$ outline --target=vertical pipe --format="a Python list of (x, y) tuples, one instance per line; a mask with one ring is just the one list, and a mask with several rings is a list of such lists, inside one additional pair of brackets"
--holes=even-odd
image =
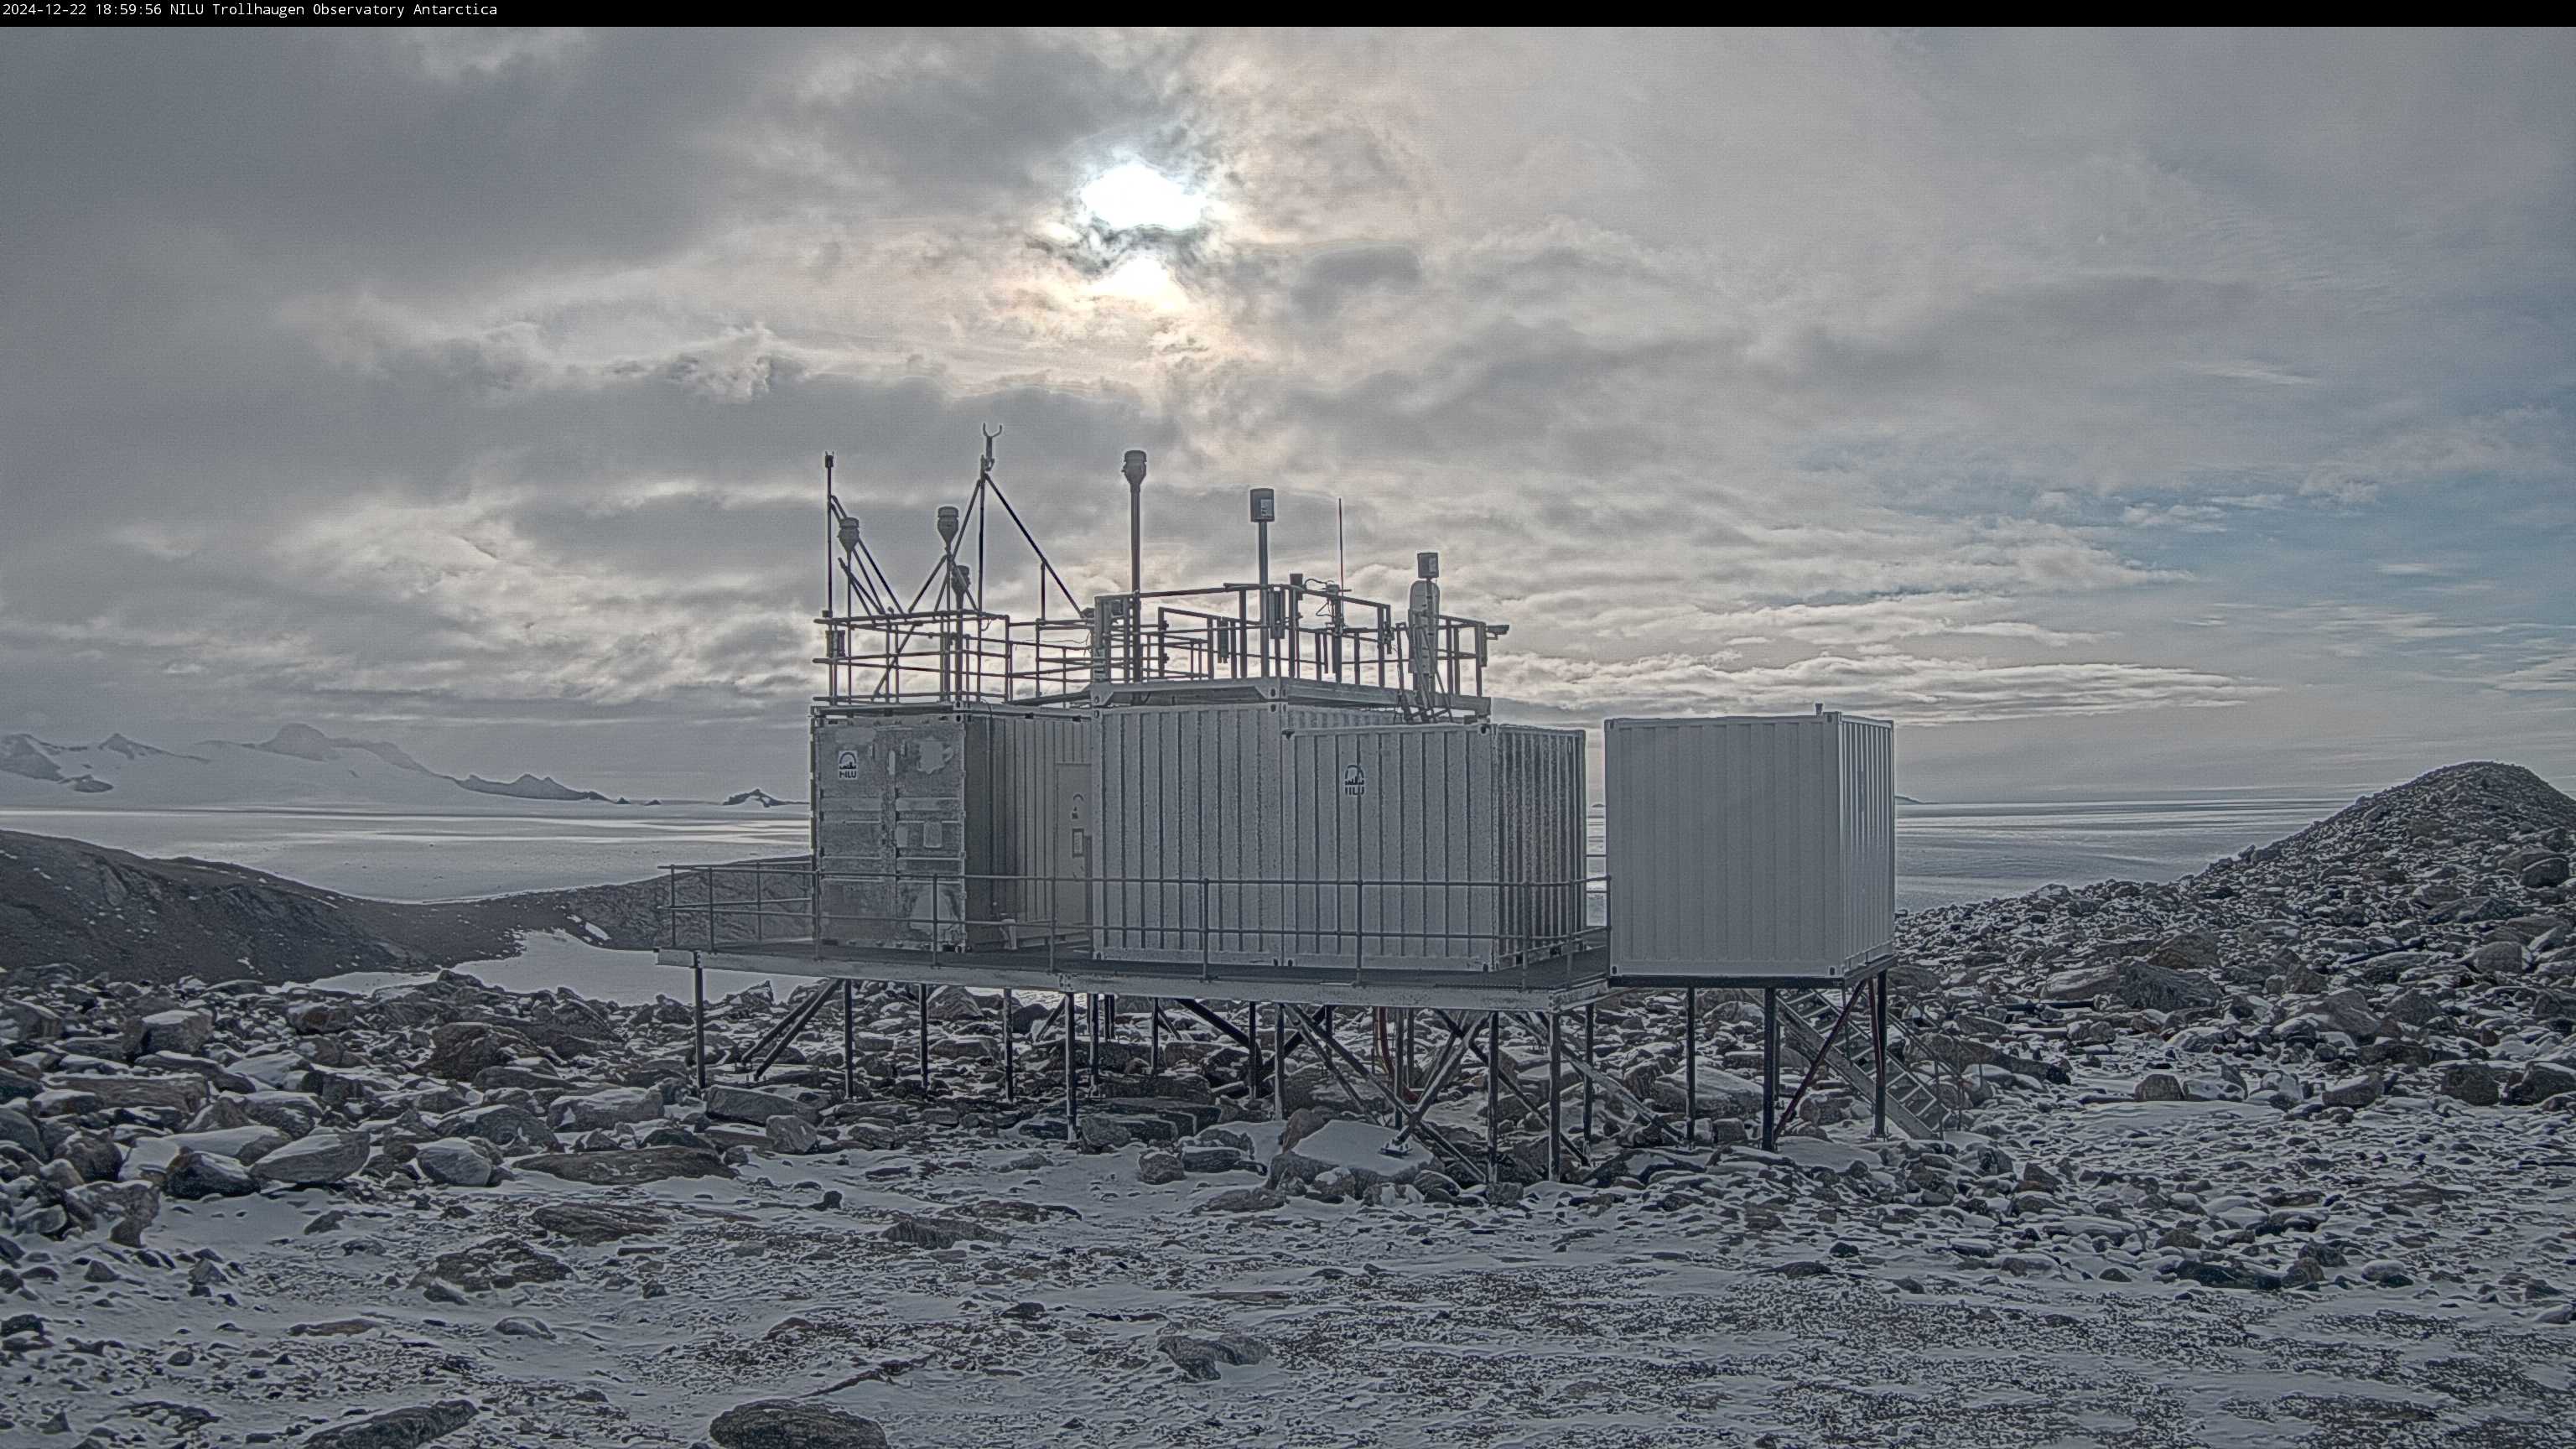
[(1249, 1058), (1246, 1080), (1251, 1095), (1257, 1096), (1263, 1072), (1263, 1063), (1259, 1037), (1259, 1011), (1257, 1002), (1247, 1003), (1247, 1019), (1245, 1031), (1245, 1040)]
[(1696, 1003), (1696, 988), (1685, 988), (1685, 1145), (1695, 1145), (1696, 1131), (1698, 1044), (1698, 1015)]
[(1764, 987), (1763, 992), (1763, 1104), (1762, 1145), (1765, 1151), (1774, 1150), (1776, 1139), (1775, 1103), (1778, 1089), (1778, 1056), (1777, 987)]
[(693, 1015), (694, 1050), (697, 1086), (703, 1092), (709, 1083), (706, 1043), (706, 1017), (703, 964), (701, 954), (693, 950), (692, 961), (694, 1010)]
[(1487, 1181), (1490, 1195), (1491, 1187), (1500, 1183), (1499, 1164), (1499, 1116), (1500, 1062), (1498, 1032), (1498, 1013), (1489, 1011), (1486, 1026), (1486, 1050), (1485, 1054), (1486, 1084)]
[(844, 1101), (855, 1099), (855, 981), (849, 978), (842, 978), (842, 989), (844, 1060)]
[(1005, 1102), (1016, 1101), (1016, 1048), (1013, 1018), (1015, 1014), (1012, 992), (1006, 987), (1001, 994)]
[(1269, 541), (1269, 524), (1265, 521), (1256, 524), (1257, 537), (1259, 598), (1258, 625), (1261, 653), (1260, 674), (1265, 678), (1272, 673), (1272, 620), (1273, 603), (1270, 584)]
[(1561, 1120), (1560, 1103), (1562, 1060), (1562, 1012), (1552, 1007), (1548, 1013), (1548, 1049), (1549, 1057), (1547, 1161), (1550, 1182), (1562, 1181), (1562, 1169), (1559, 1125)]
[(920, 1084), (925, 1100), (930, 1096), (929, 1047), (930, 1030), (929, 1011), (931, 992), (929, 984), (925, 982), (917, 986), (918, 1046), (917, 1064)]
[(1162, 997), (1150, 998), (1149, 1010), (1150, 1014), (1149, 1075), (1159, 1076), (1161, 1071), (1162, 1035)]
[(1061, 1015), (1063, 1024), (1062, 1079), (1065, 1123), (1068, 1143), (1074, 1141), (1078, 1115), (1078, 1103), (1075, 1049), (1077, 1017), (1073, 992), (1064, 993)]
[(1091, 1089), (1097, 1094), (1101, 1088), (1102, 1060), (1102, 997), (1096, 992), (1089, 997), (1088, 1015), (1090, 1038), (1088, 1057)]
[[(1591, 1069), (1596, 1064), (1595, 1043), (1596, 1007), (1588, 1003), (1584, 1009), (1584, 1030), (1583, 1059), (1586, 1067)], [(1586, 1141), (1594, 1140), (1594, 1083), (1589, 1070), (1584, 1075), (1582, 1128)]]
[(1883, 969), (1872, 985), (1872, 1033), (1874, 1136), (1886, 1136), (1886, 1109), (1888, 1070), (1888, 974)]
[[(1284, 1005), (1274, 1003), (1272, 1017), (1272, 1048), (1271, 1057), (1273, 1114), (1283, 1121), (1286, 1115), (1285, 1100), (1285, 1034), (1284, 1025), (1287, 1012)], [(1257, 1018), (1259, 1005), (1255, 1003), (1254, 1009)]]

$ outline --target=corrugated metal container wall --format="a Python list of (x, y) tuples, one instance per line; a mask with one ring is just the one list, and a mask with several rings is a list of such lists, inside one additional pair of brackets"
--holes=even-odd
[[(977, 711), (965, 714), (967, 839), (966, 870), (971, 877), (1002, 877), (973, 881), (967, 898), (971, 918), (986, 927), (1008, 921), (1034, 928), (1046, 926), (1059, 894), (1043, 878), (1069, 872), (1071, 865), (1059, 858), (1057, 807), (1060, 766), (1086, 766), (1093, 760), (1095, 734), (1088, 714), (1068, 712)], [(999, 943), (1012, 933), (997, 928), (977, 930), (978, 939)]]
[(1383, 711), (1270, 703), (1242, 705), (1157, 705), (1108, 708), (1098, 714), (1099, 767), (1093, 864), (1094, 949), (1147, 959), (1257, 961), (1285, 954), (1279, 931), (1285, 920), (1283, 887), (1243, 884), (1285, 878), (1281, 850), (1282, 788), (1286, 730), (1382, 721)]
[(1580, 732), (1487, 724), (1409, 725), (1294, 731), (1289, 738), (1288, 864), (1301, 883), (1291, 891), (1292, 951), (1320, 965), (1392, 959), (1491, 968), (1563, 948), (1580, 923), (1583, 816), (1583, 737)]
[(1825, 712), (1807, 716), (1608, 721), (1606, 728), (1611, 949), (1616, 966), (1672, 975), (1785, 975), (1833, 978), (1886, 950), (1892, 937), (1893, 885), (1892, 725)]

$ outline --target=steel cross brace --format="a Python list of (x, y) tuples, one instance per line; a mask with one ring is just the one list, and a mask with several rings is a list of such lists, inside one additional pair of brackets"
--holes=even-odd
[(1398, 1133), (1389, 1146), (1400, 1149), (1409, 1138), (1418, 1135), (1463, 1173), (1465, 1180), (1482, 1183), (1486, 1176), (1471, 1158), (1427, 1119), (1439, 1096), (1467, 1058), (1467, 1036), (1446, 1020), (1441, 1023), (1451, 1031), (1451, 1039), (1442, 1049), (1420, 1088), (1416, 1102), (1409, 1108), (1399, 1108), (1400, 1121)]
[[(1550, 1118), (1550, 1130), (1555, 1133), (1557, 1129), (1553, 1114), (1548, 1107), (1536, 1101), (1509, 1075), (1501, 1073), (1496, 1063), (1486, 1059), (1483, 1049), (1474, 1046), (1471, 1040), (1470, 1049), (1491, 1075), (1527, 1110)], [(1544, 1027), (1514, 1013), (1499, 1013), (1518, 1020), (1521, 1025), (1532, 1028), (1544, 1039)], [(1578, 1149), (1572, 1149), (1579, 1160), (1588, 1166), (1590, 1160)], [(1447, 1020), (1445, 1013), (1435, 1012), (1435, 1016), (1454, 1029), (1455, 1025)], [(1499, 1042), (1496, 1049), (1499, 1054)]]
[(1638, 1118), (1668, 1138), (1679, 1139), (1672, 1127), (1670, 1118), (1647, 1103), (1615, 1076), (1608, 1073), (1594, 1063), (1575, 1055), (1567, 1058), (1567, 1064), (1586, 1080), (1598, 1086), (1611, 1100), (1613, 1104), (1625, 1106)]

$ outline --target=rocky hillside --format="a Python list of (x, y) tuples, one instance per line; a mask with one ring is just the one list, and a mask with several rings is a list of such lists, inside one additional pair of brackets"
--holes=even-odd
[(2153, 1094), (2365, 1097), (2410, 1082), (2472, 1101), (2540, 1101), (2576, 1089), (2576, 927), (2570, 927), (2569, 851), (2576, 803), (2519, 766), (2470, 762), (2368, 797), (2282, 841), (2249, 850), (2171, 885), (2117, 881), (1919, 913), (1900, 924), (1903, 955), (1932, 994), (1917, 1004), (1943, 1027), (1925, 1046), (1983, 1061), (2055, 1062), (2142, 1048), (2162, 1070), (2140, 1088)]
[(62, 838), (0, 831), (0, 966), (58, 962), (121, 979), (154, 982), (189, 976), (250, 978), (267, 982), (310, 980), (356, 970), (419, 970), (517, 954), (519, 932), (566, 929), (609, 946), (645, 947), (653, 944), (656, 880), (435, 905), (392, 903), (339, 894), (239, 866), (188, 859), (158, 860)]

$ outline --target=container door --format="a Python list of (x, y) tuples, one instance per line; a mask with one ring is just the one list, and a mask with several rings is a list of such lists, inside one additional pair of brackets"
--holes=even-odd
[(1054, 858), (1047, 872), (1053, 877), (1054, 927), (1059, 930), (1087, 930), (1089, 920), (1088, 899), (1095, 840), (1095, 824), (1091, 798), (1094, 770), (1089, 763), (1057, 763), (1053, 768)]

